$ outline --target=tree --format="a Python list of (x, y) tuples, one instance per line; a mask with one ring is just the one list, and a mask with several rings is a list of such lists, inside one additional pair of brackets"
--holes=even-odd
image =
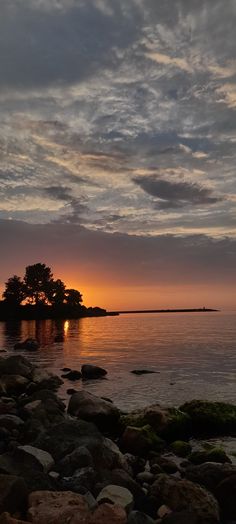
[(50, 268), (45, 265), (46, 264), (38, 263), (33, 265), (27, 266), (25, 273), (24, 280), (26, 291), (26, 295), (30, 303), (35, 305), (44, 304), (49, 304), (50, 300), (51, 293), (53, 281), (53, 275)]
[(74, 308), (80, 306), (83, 300), (82, 299), (82, 294), (78, 291), (74, 289), (66, 289), (65, 292), (65, 300), (66, 304), (72, 308)]
[(25, 298), (25, 288), (24, 284), (19, 276), (15, 275), (13, 277), (9, 278), (7, 282), (5, 284), (5, 290), (3, 294), (3, 297), (5, 301), (6, 302), (10, 305), (17, 306), (19, 306), (21, 303)]
[(65, 300), (65, 284), (59, 279), (55, 280), (57, 281), (52, 280), (51, 286), (49, 300), (52, 306), (62, 306)]

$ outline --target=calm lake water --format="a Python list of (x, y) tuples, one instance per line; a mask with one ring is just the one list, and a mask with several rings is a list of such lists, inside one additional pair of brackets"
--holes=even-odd
[[(108, 372), (107, 379), (85, 382), (80, 381), (74, 382), (65, 381), (61, 389), (62, 398), (67, 398), (67, 387), (84, 388), (98, 395), (109, 397), (121, 408), (128, 410), (155, 402), (177, 406), (187, 400), (198, 398), (236, 402), (236, 312), (219, 312), (215, 313), (135, 314), (114, 317), (92, 318), (64, 321), (42, 321), (0, 322), (0, 349), (6, 349), (9, 354), (16, 354), (13, 348), (15, 343), (29, 337), (38, 338), (41, 347), (36, 353), (25, 353), (32, 361), (60, 375), (63, 367), (80, 370), (81, 364), (92, 363), (106, 368)], [(157, 374), (137, 376), (130, 373), (132, 369), (143, 369), (156, 370)], [(54, 342), (55, 336), (64, 331), (64, 341), (59, 343)]]

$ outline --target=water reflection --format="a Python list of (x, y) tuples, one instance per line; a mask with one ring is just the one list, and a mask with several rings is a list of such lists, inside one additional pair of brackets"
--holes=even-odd
[[(56, 320), (9, 322), (0, 322), (0, 348), (8, 349), (12, 353), (14, 344), (29, 337), (36, 338), (40, 344), (40, 350), (27, 356), (32, 360), (60, 375), (62, 367), (68, 367), (79, 370), (82, 364), (89, 363), (100, 365), (108, 370), (108, 380), (90, 382), (85, 384), (79, 381), (74, 384), (76, 388), (84, 387), (94, 393), (112, 398), (122, 408), (136, 407), (158, 401), (167, 404), (179, 404), (187, 399), (196, 398), (222, 399), (236, 402), (235, 378), (236, 360), (235, 342), (236, 338), (236, 329), (235, 314), (217, 314), (202, 315), (135, 315), (115, 317), (73, 319), (68, 321)], [(160, 372), (157, 374), (137, 377), (129, 372), (139, 368), (147, 368)], [(62, 389), (62, 394), (66, 396), (66, 389), (72, 384), (66, 381)]]

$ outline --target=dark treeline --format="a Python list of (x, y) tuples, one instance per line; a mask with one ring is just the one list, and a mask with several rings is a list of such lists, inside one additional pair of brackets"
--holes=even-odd
[(3, 293), (3, 299), (0, 303), (0, 319), (18, 319), (63, 318), (74, 318), (86, 316), (96, 316), (105, 315), (106, 311), (98, 307), (92, 308), (88, 308), (82, 304), (83, 300), (82, 295), (79, 290), (68, 288), (61, 279), (54, 280), (51, 268), (42, 263), (26, 266), (24, 277), (22, 278), (16, 275), (9, 278), (5, 284), (5, 289)]

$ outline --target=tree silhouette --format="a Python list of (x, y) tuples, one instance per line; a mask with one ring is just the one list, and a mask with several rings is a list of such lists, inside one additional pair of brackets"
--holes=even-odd
[(7, 282), (5, 284), (5, 290), (3, 294), (3, 297), (6, 303), (13, 306), (19, 306), (24, 299), (25, 299), (25, 288), (24, 284), (19, 276), (15, 275), (13, 277), (9, 278)]
[(37, 305), (42, 304), (46, 304), (50, 303), (51, 292), (53, 280), (53, 275), (50, 268), (45, 265), (46, 264), (38, 263), (33, 265), (27, 266), (25, 273), (24, 280), (26, 291), (26, 295), (30, 303)]
[(67, 305), (73, 308), (80, 306), (83, 300), (82, 301), (82, 296), (80, 292), (74, 289), (66, 289), (65, 292), (65, 301)]
[(63, 282), (59, 279), (58, 278), (55, 282), (54, 279), (51, 283), (49, 296), (49, 300), (53, 307), (54, 306), (62, 306), (65, 300), (65, 294), (66, 288), (64, 282)]

